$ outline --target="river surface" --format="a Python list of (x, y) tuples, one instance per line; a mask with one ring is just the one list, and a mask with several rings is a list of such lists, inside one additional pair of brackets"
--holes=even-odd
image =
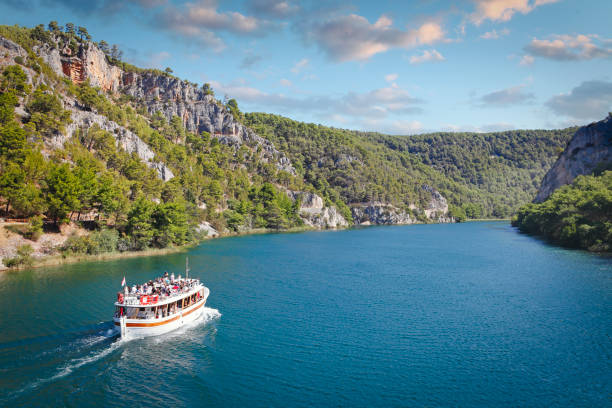
[(185, 254), (89, 263), (0, 274), (0, 406), (292, 407), (323, 406), (371, 407), (376, 406), (464, 406), (589, 407), (610, 406), (612, 399), (612, 260), (591, 254), (558, 248), (520, 234), (503, 222), (477, 222), (464, 224), (378, 227), (339, 231), (247, 236), (209, 241), (189, 252), (192, 274), (201, 278), (211, 291), (203, 318), (196, 324), (159, 337), (119, 341), (112, 328), (113, 303), (124, 274), (129, 284), (142, 282), (168, 271), (183, 272)]

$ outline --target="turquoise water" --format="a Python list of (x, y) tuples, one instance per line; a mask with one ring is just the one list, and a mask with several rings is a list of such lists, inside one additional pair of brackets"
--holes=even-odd
[(115, 294), (125, 273), (128, 283), (141, 282), (167, 270), (179, 272), (184, 268), (184, 254), (83, 264), (0, 275), (0, 406), (182, 406), (186, 407), (351, 406), (476, 406), (583, 407), (610, 406), (612, 394), (612, 260), (581, 252), (561, 249), (515, 232), (504, 222), (369, 228), (343, 231), (249, 236), (209, 241), (189, 253), (191, 268), (211, 289), (205, 315), (199, 323), (165, 336), (121, 342), (113, 335), (111, 319)]

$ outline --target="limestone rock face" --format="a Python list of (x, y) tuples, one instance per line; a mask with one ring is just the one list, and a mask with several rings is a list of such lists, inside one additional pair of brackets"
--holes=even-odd
[(274, 145), (234, 119), (233, 115), (211, 95), (206, 95), (204, 91), (190, 83), (177, 78), (150, 72), (128, 72), (108, 63), (106, 56), (97, 46), (90, 42), (80, 48), (76, 55), (70, 55), (46, 44), (35, 49), (38, 54), (58, 75), (68, 77), (76, 84), (87, 80), (92, 85), (112, 93), (123, 93), (131, 96), (144, 103), (150, 115), (159, 112), (169, 121), (176, 115), (180, 118), (187, 130), (197, 133), (205, 131), (218, 138), (221, 143), (238, 147), (243, 144), (261, 149), (261, 161), (274, 163), (278, 169), (295, 174), (295, 170), (287, 157), (276, 149)]
[(299, 199), (301, 203), (299, 211), (300, 216), (306, 225), (317, 228), (336, 228), (347, 227), (348, 223), (335, 206), (325, 206), (324, 200), (316, 194), (308, 192), (300, 192), (288, 191), (287, 194), (294, 200)]
[(68, 138), (72, 137), (75, 131), (82, 128), (87, 129), (96, 124), (102, 129), (109, 132), (115, 139), (117, 145), (121, 147), (129, 153), (135, 152), (148, 166), (156, 170), (160, 178), (165, 181), (169, 180), (174, 177), (172, 171), (163, 163), (155, 160), (155, 154), (146, 143), (141, 140), (136, 134), (112, 121), (105, 116), (100, 115), (93, 112), (80, 110), (74, 107), (68, 106), (67, 109), (71, 111), (71, 116), (72, 122), (66, 128), (66, 132), (53, 138), (52, 142), (58, 146), (62, 146)]
[(541, 202), (547, 199), (555, 190), (564, 185), (572, 183), (577, 176), (592, 174), (595, 170), (612, 168), (612, 115), (599, 122), (592, 123), (577, 130), (563, 152), (545, 176), (534, 202)]
[(379, 225), (402, 224), (412, 224), (416, 222), (416, 219), (413, 219), (410, 214), (392, 205), (379, 202), (373, 202), (369, 203), (353, 204), (351, 207), (352, 216), (355, 224), (368, 225), (374, 224)]
[(424, 210), (426, 217), (435, 222), (445, 223), (454, 221), (448, 214), (448, 209), (449, 211), (447, 200), (442, 195), (442, 194), (430, 186), (424, 184), (423, 190), (431, 194), (431, 200), (427, 204)]
[[(379, 202), (363, 203), (351, 204), (351, 210), (353, 219), (355, 224), (370, 225), (413, 224), (419, 222), (413, 213), (405, 211), (390, 204)], [(444, 223), (455, 222), (453, 218), (448, 215), (448, 205), (447, 201), (442, 194), (430, 186), (425, 185), (421, 188), (432, 196), (422, 211), (416, 205), (411, 205), (410, 209), (418, 213), (424, 214), (426, 218), (434, 222)]]
[(219, 232), (209, 223), (207, 222), (203, 222), (197, 226), (196, 229), (198, 233), (205, 233), (206, 237), (212, 238), (217, 237), (219, 236)]

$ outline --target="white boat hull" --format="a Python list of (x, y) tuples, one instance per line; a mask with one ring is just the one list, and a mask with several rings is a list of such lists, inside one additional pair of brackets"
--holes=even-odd
[(122, 317), (114, 317), (114, 323), (116, 328), (122, 337), (135, 338), (159, 335), (170, 332), (179, 328), (196, 320), (202, 315), (209, 292), (206, 289), (204, 297), (195, 303), (175, 314), (166, 317), (150, 319), (128, 319), (124, 317), (125, 326), (122, 331)]

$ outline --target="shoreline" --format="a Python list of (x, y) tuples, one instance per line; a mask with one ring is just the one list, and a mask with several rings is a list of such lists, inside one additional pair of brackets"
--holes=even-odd
[(213, 237), (209, 237), (197, 242), (176, 247), (160, 248), (149, 248), (145, 250), (139, 251), (111, 252), (94, 255), (85, 254), (70, 256), (65, 256), (61, 254), (57, 254), (39, 258), (33, 258), (33, 264), (23, 267), (10, 268), (0, 265), (0, 273), (7, 272), (21, 271), (31, 269), (35, 269), (43, 267), (50, 267), (85, 262), (92, 262), (107, 261), (140, 257), (159, 256), (183, 252), (185, 252), (207, 241), (215, 239), (234, 237), (250, 235), (255, 235), (275, 233), (294, 233), (315, 230), (315, 228), (309, 227), (296, 227), (284, 230), (273, 230), (262, 228), (239, 232), (226, 233)]
[[(195, 247), (209, 240), (252, 235), (258, 235), (278, 233), (294, 233), (310, 231), (344, 230), (354, 228), (362, 228), (379, 225), (353, 225), (343, 228), (321, 229), (308, 226), (298, 227), (282, 230), (274, 230), (263, 228), (259, 228), (245, 231), (226, 233), (213, 237), (209, 237), (195, 243), (192, 243), (177, 247), (163, 248), (151, 248), (141, 251), (112, 252), (95, 255), (86, 255), (65, 256), (58, 254), (40, 258), (34, 258), (33, 264), (25, 267), (11, 268), (0, 268), (0, 273), (6, 272), (21, 271), (29, 269), (35, 269), (43, 267), (50, 267), (85, 262), (92, 262), (107, 261), (140, 257), (159, 256), (183, 252)], [(504, 221), (510, 221), (510, 219), (472, 219), (463, 222)], [(398, 227), (403, 224), (397, 224)]]

